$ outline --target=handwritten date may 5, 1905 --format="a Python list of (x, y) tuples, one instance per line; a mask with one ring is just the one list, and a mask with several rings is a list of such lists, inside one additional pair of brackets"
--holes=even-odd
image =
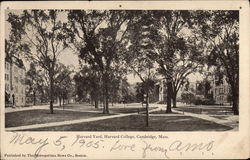
[[(33, 137), (23, 133), (13, 132), (14, 135), (10, 138), (9, 144), (22, 147), (27, 147), (34, 148), (34, 155), (38, 156), (47, 146), (57, 147), (59, 152), (73, 147), (94, 149), (95, 150), (102, 150), (108, 154), (112, 154), (112, 152), (125, 152), (127, 153), (136, 152), (136, 154), (141, 153), (141, 157), (146, 158), (149, 154), (154, 152), (164, 157), (161, 158), (169, 158), (168, 154), (171, 152), (175, 152), (181, 155), (187, 152), (194, 152), (204, 154), (204, 153), (209, 154), (213, 154), (213, 149), (216, 141), (210, 140), (204, 140), (204, 142), (188, 142), (187, 140), (184, 142), (180, 140), (169, 137), (165, 139), (163, 145), (158, 145), (156, 141), (152, 143), (142, 138), (135, 141), (129, 141), (122, 139), (90, 139), (80, 135), (75, 135), (72, 139), (72, 136), (67, 136), (51, 137), (41, 138)], [(162, 144), (162, 139), (160, 143)]]

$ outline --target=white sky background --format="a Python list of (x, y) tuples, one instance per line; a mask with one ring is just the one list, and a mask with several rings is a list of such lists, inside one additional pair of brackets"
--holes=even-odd
[[(78, 55), (75, 54), (77, 53), (72, 53), (74, 52), (70, 49), (66, 49), (60, 54), (59, 59), (59, 61), (67, 66), (71, 65), (73, 65), (77, 72), (79, 68), (79, 64)], [(128, 82), (132, 84), (137, 82), (141, 82), (140, 78), (135, 74), (131, 74), (127, 75)], [(201, 74), (197, 73), (193, 73), (189, 75), (188, 78), (191, 81), (189, 82), (194, 82), (198, 80), (202, 80), (202, 78)], [(10, 24), (6, 21), (5, 29), (5, 37), (7, 40), (9, 35), (10, 29)], [(66, 14), (64, 13), (63, 13), (59, 15), (59, 18), (60, 20), (65, 22), (66, 18)], [(29, 68), (29, 62), (28, 62), (24, 60), (24, 64), (27, 71)], [(10, 11), (17, 14), (23, 13), (22, 12), (21, 10), (16, 10), (13, 12), (13, 10)], [(8, 16), (8, 12), (7, 10), (5, 17), (5, 18), (7, 21)]]

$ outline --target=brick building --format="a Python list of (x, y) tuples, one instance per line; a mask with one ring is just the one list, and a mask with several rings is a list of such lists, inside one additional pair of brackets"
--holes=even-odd
[(6, 57), (5, 60), (5, 105), (8, 106), (13, 106), (13, 102), (14, 102), (14, 106), (24, 106), (25, 104), (25, 98), (26, 100), (25, 93), (26, 86), (25, 83), (25, 75), (26, 71), (22, 60), (15, 57), (12, 58), (12, 61), (10, 58)]

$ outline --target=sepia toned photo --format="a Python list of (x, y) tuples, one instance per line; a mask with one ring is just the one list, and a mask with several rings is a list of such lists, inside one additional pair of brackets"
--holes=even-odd
[(238, 130), (239, 96), (239, 11), (231, 10), (202, 11), (162, 10), (6, 10), (5, 68), (5, 124), (6, 130), (47, 131), (215, 131)]
[(1, 7), (1, 46), (2, 50), (1, 63), (1, 156), (4, 160), (16, 159), (20, 160), (33, 159), (43, 160), (48, 159), (168, 159), (240, 158), (249, 156), (249, 89), (249, 19), (249, 10), (245, 1), (226, 3), (222, 1), (216, 5), (211, 2), (197, 2), (195, 6), (189, 2), (112, 2), (69, 2), (65, 1), (63, 5), (56, 2), (5, 2)]

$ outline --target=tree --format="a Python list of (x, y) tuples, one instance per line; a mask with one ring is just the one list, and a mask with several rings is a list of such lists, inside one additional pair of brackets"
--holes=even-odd
[(195, 72), (199, 65), (196, 60), (199, 55), (201, 51), (194, 47), (199, 45), (193, 41), (194, 39), (190, 37), (190, 34), (188, 34), (190, 21), (191, 21), (193, 17), (193, 13), (189, 11), (153, 11), (154, 23), (155, 27), (157, 27), (157, 33), (160, 37), (158, 43), (156, 43), (155, 48), (156, 52), (154, 52), (156, 57), (157, 57), (156, 61), (159, 67), (159, 71), (164, 77), (166, 81), (167, 91), (167, 106), (166, 113), (171, 113), (171, 99), (173, 99), (173, 106), (176, 107), (176, 96), (178, 91), (183, 84), (187, 76), (193, 72)]
[(9, 22), (11, 27), (8, 39), (5, 39), (5, 60), (7, 60), (10, 64), (10, 89), (12, 92), (13, 88), (13, 75), (12, 77), (13, 69), (13, 62), (19, 58), (22, 52), (30, 51), (27, 45), (28, 44), (22, 43), (22, 35), (24, 32), (23, 28), (22, 27), (24, 24), (24, 22), (16, 15), (10, 12), (9, 11), (7, 21)]
[(239, 106), (239, 11), (202, 11), (197, 13), (197, 21), (198, 25), (194, 28), (200, 36), (199, 38), (207, 42), (207, 58), (208, 56), (207, 62), (209, 66), (214, 66), (216, 70), (221, 72), (225, 74), (227, 82), (230, 84), (232, 95), (233, 102), (232, 109), (235, 115), (239, 114), (238, 104)]
[(193, 93), (190, 91), (184, 91), (181, 95), (182, 101), (187, 104), (190, 104), (195, 102), (195, 97), (194, 93)]
[(26, 74), (26, 83), (29, 87), (28, 94), (29, 95), (31, 94), (33, 97), (33, 105), (36, 105), (37, 96), (39, 93), (42, 94), (41, 97), (41, 102), (42, 102), (44, 97), (44, 93), (43, 88), (47, 86), (45, 84), (44, 82), (46, 81), (43, 76), (42, 70), (38, 70), (36, 65), (34, 63), (30, 63), (30, 67)]
[(61, 107), (61, 102), (63, 99), (63, 106), (64, 104), (64, 100), (70, 98), (70, 94), (74, 91), (74, 88), (72, 82), (71, 74), (73, 73), (72, 69), (68, 66), (63, 65), (65, 64), (59, 63), (56, 65), (55, 72), (56, 70), (55, 79), (55, 95), (57, 95), (59, 99), (59, 103)]
[(134, 15), (132, 19), (132, 23), (128, 26), (128, 31), (126, 34), (126, 40), (123, 45), (123, 55), (128, 67), (133, 73), (139, 77), (142, 82), (142, 92), (144, 95), (144, 102), (146, 102), (146, 125), (148, 128), (149, 124), (149, 94), (152, 89), (154, 85), (156, 76), (155, 63), (154, 57), (152, 57), (152, 48), (150, 36), (152, 36), (152, 29), (153, 28), (148, 25), (150, 24), (152, 19), (151, 19), (148, 11), (142, 11), (138, 12), (134, 12)]
[(119, 45), (123, 37), (123, 32), (122, 25), (126, 23), (127, 20), (126, 11), (115, 11), (111, 10), (107, 11), (99, 11), (93, 10), (89, 11), (77, 10), (72, 10), (74, 11), (69, 11), (68, 15), (69, 23), (64, 26), (66, 31), (70, 37), (69, 41), (73, 43), (81, 59), (82, 59), (94, 68), (100, 75), (102, 80), (103, 94), (105, 102), (104, 104), (103, 113), (109, 113), (110, 86), (110, 77), (112, 77), (113, 70), (117, 69), (115, 64), (119, 63), (119, 59), (118, 52)]
[(176, 105), (176, 97), (179, 90), (186, 82), (189, 75), (196, 72), (201, 72), (203, 69), (205, 59), (204, 58), (203, 53), (204, 51), (202, 42), (197, 42), (192, 36), (192, 38), (189, 36), (180, 40), (183, 41), (178, 43), (184, 43), (181, 45), (184, 45), (180, 52), (176, 52), (174, 56), (173, 61), (175, 65), (173, 67), (173, 77), (172, 88), (173, 92), (172, 94), (173, 106), (175, 109)]
[(81, 70), (77, 73), (75, 74), (74, 78), (76, 86), (77, 94), (80, 100), (87, 100), (87, 95), (90, 95), (91, 101), (94, 101), (95, 105), (95, 109), (99, 107), (99, 100), (101, 100), (101, 82), (100, 76), (99, 76), (97, 71), (93, 70), (90, 66), (85, 65), (81, 65)]
[(23, 39), (27, 45), (25, 47), (30, 49), (23, 54), (28, 60), (35, 63), (45, 70), (45, 72), (49, 80), (50, 90), (49, 88), (50, 106), (50, 113), (53, 114), (53, 105), (54, 99), (55, 73), (56, 75), (55, 68), (58, 61), (57, 59), (61, 52), (65, 49), (66, 45), (64, 42), (65, 37), (62, 31), (62, 22), (58, 19), (59, 11), (55, 10), (24, 10), (22, 14), (18, 16), (19, 15), (12, 15), (12, 17), (16, 17), (16, 21), (21, 21), (21, 27), (19, 30)]

